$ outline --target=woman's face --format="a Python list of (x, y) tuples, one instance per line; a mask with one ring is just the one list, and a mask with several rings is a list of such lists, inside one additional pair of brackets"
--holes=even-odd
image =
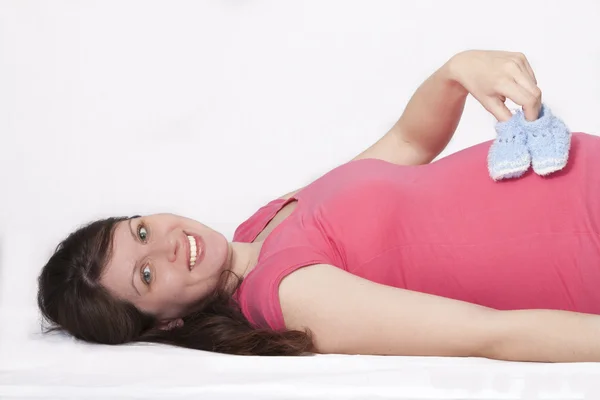
[(190, 307), (214, 290), (223, 270), (227, 269), (231, 254), (229, 243), (223, 235), (194, 220), (170, 214), (157, 214), (123, 221), (117, 224), (114, 234), (112, 255), (100, 279), (101, 284), (118, 298), (128, 301), (144, 312), (150, 313), (162, 321), (166, 321), (184, 316), (190, 311)]

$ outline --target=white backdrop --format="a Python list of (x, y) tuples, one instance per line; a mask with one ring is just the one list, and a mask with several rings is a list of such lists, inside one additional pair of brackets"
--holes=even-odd
[[(37, 273), (61, 238), (80, 224), (104, 216), (173, 211), (199, 220), (231, 236), (236, 226), (265, 202), (303, 185), (363, 150), (386, 132), (399, 116), (417, 86), (456, 52), (471, 48), (519, 51), (526, 53), (535, 71), (546, 102), (573, 130), (600, 133), (600, 84), (600, 1), (565, 1), (278, 1), (50, 1), (2, 0), (0, 10), (0, 306), (9, 311), (34, 310)], [(493, 117), (470, 97), (456, 136), (441, 156), (494, 137)]]

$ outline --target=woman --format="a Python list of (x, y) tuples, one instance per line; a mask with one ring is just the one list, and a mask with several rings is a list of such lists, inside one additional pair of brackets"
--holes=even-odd
[(114, 344), (136, 341), (151, 341), (233, 354), (298, 355), (306, 352), (430, 356), (474, 356), (517, 361), (600, 361), (600, 276), (600, 172), (594, 163), (600, 153), (600, 138), (580, 132), (573, 135), (569, 164), (563, 170), (543, 178), (530, 171), (521, 178), (494, 183), (485, 167), (489, 141), (431, 163), (450, 141), (461, 116), (469, 92), (501, 122), (513, 116), (503, 103), (507, 98), (522, 106), (526, 120), (536, 120), (541, 108), (541, 93), (526, 57), (519, 53), (492, 51), (466, 51), (455, 55), (421, 85), (394, 127), (368, 150), (304, 188), (270, 202), (239, 227), (231, 244), (219, 233), (195, 221), (169, 214), (99, 220), (74, 232), (61, 243), (39, 276), (38, 302), (43, 315), (57, 327), (87, 341)]

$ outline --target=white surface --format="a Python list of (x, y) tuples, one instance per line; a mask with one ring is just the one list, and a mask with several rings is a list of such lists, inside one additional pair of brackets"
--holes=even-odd
[(27, 329), (1, 335), (0, 399), (38, 398), (43, 399), (85, 398), (96, 399), (353, 399), (493, 399), (542, 398), (546, 399), (599, 398), (600, 363), (555, 364), (516, 363), (470, 358), (396, 357), (323, 355), (307, 357), (245, 357), (221, 355), (157, 345), (132, 345), (117, 347), (83, 344), (60, 335), (39, 338), (34, 318), (17, 317)]
[[(547, 103), (575, 130), (600, 134), (600, 41), (600, 3), (596, 1), (402, 1), (313, 1), (297, 2), (233, 1), (54, 1), (0, 0), (0, 312), (0, 398), (115, 397), (212, 398), (363, 398), (390, 397), (419, 398), (517, 398), (532, 393), (546, 393), (551, 398), (582, 398), (586, 384), (599, 381), (596, 365), (522, 365), (473, 360), (355, 357), (323, 357), (299, 359), (265, 359), (230, 357), (155, 347), (106, 348), (28, 335), (36, 327), (28, 316), (35, 312), (35, 277), (59, 240), (80, 224), (104, 216), (164, 211), (183, 214), (207, 223), (231, 236), (237, 224), (265, 202), (305, 184), (372, 144), (396, 121), (417, 86), (455, 52), (471, 48), (523, 51), (532, 63)], [(493, 118), (470, 97), (461, 125), (443, 156), (493, 137)]]

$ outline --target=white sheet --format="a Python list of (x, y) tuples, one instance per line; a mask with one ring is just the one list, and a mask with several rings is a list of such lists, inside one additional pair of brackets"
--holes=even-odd
[(507, 399), (528, 398), (565, 399), (600, 398), (600, 363), (553, 364), (517, 363), (471, 358), (398, 357), (323, 355), (307, 357), (247, 357), (222, 355), (158, 345), (140, 344), (115, 347), (84, 344), (60, 334), (40, 336), (35, 313), (15, 315), (6, 311), (0, 313), (2, 324), (0, 331), (0, 399), (65, 399), (69, 398), (110, 399), (356, 399), (394, 398), (399, 399)]

